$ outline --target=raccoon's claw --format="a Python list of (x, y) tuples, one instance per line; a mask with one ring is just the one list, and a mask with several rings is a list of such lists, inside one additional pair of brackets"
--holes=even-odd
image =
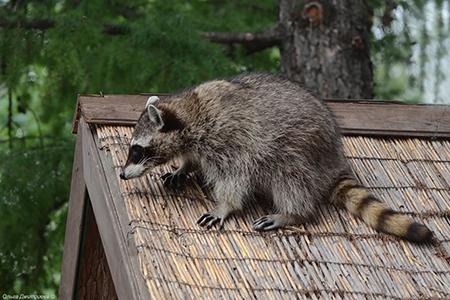
[(185, 183), (187, 178), (186, 174), (174, 172), (170, 174), (170, 172), (165, 174), (160, 177), (163, 182), (163, 185), (170, 188), (178, 190), (182, 188), (183, 187)]
[(165, 184), (168, 178), (173, 176), (173, 173), (169, 172), (167, 173), (166, 173), (160, 176), (160, 178), (163, 182)]
[(284, 225), (275, 218), (274, 219), (271, 215), (267, 215), (257, 219), (253, 222), (253, 229), (259, 231), (273, 230), (281, 227)]
[(224, 222), (225, 219), (219, 216), (218, 216), (213, 212), (209, 212), (204, 214), (197, 220), (197, 224), (208, 229), (209, 229), (215, 224), (218, 222), (219, 222), (219, 230), (223, 228)]

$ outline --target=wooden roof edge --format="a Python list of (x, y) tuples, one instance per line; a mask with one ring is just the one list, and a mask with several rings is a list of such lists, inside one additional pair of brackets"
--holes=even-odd
[(139, 264), (136, 245), (130, 239), (131, 228), (129, 222), (124, 202), (122, 200), (118, 185), (118, 178), (115, 174), (111, 159), (107, 157), (106, 153), (98, 150), (99, 144), (97, 134), (82, 117), (79, 122), (81, 136), (82, 160), (83, 165), (82, 169), (85, 186), (87, 190), (102, 242), (116, 292), (120, 299), (149, 299), (150, 296), (143, 277), (139, 270)]
[(73, 116), (72, 123), (72, 133), (75, 134), (79, 131), (78, 130), (79, 121), (81, 117), (81, 109), (80, 100), (79, 102), (80, 95), (78, 95)]
[[(445, 138), (450, 138), (450, 105), (420, 104), (409, 104), (397, 101), (374, 100), (368, 99), (325, 99), (326, 104), (331, 108), (344, 135), (404, 137)], [(77, 133), (79, 117), (83, 116), (86, 122), (92, 124), (127, 125), (134, 125), (141, 113), (148, 97), (152, 95), (165, 96), (169, 94), (157, 93), (144, 93), (131, 95), (99, 95), (91, 94), (78, 96), (73, 123), (73, 134)]]
[(81, 142), (82, 138), (81, 129), (77, 137), (75, 147), (71, 181), (70, 193), (67, 216), (64, 243), (63, 259), (61, 265), (61, 277), (59, 291), (59, 299), (64, 299), (73, 300), (75, 293), (80, 252), (83, 227), (83, 222), (85, 206), (86, 187), (83, 170), (83, 151)]

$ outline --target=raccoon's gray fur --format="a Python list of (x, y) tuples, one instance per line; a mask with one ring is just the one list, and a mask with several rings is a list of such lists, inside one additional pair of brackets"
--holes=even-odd
[(324, 103), (296, 84), (280, 77), (268, 74), (244, 74), (229, 80), (217, 80), (204, 83), (160, 101), (156, 96), (150, 99), (135, 128), (127, 162), (121, 175), (122, 180), (140, 176), (148, 169), (178, 156), (185, 162), (175, 173), (164, 175), (165, 182), (177, 182), (189, 172), (199, 168), (207, 183), (211, 184), (218, 202), (216, 208), (200, 217), (198, 224), (209, 227), (217, 223), (222, 227), (224, 221), (231, 213), (242, 209), (244, 204), (257, 193), (269, 196), (273, 202), (275, 213), (256, 220), (253, 225), (255, 230), (269, 230), (304, 222), (316, 214), (318, 204), (322, 202), (332, 203), (345, 208), (376, 229), (416, 242), (429, 242), (433, 233), (424, 225), (414, 222), (408, 217), (390, 209), (356, 181), (343, 154), (340, 134), (333, 116)]

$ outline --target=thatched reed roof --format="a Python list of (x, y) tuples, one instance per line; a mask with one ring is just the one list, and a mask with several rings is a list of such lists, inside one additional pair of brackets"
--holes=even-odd
[[(175, 192), (164, 188), (159, 177), (164, 173), (175, 170), (176, 162), (157, 168), (144, 178), (119, 182), (120, 190), (130, 221), (129, 232), (133, 237), (138, 253), (141, 271), (151, 295), (159, 299), (168, 298), (246, 298), (269, 299), (295, 297), (380, 297), (393, 298), (450, 297), (450, 272), (449, 267), (450, 239), (450, 141), (428, 141), (417, 139), (383, 139), (359, 137), (345, 137), (345, 151), (360, 180), (394, 208), (411, 215), (429, 226), (436, 234), (440, 246), (419, 246), (376, 232), (346, 212), (324, 206), (315, 223), (267, 233), (254, 232), (251, 228), (251, 221), (265, 213), (259, 208), (240, 216), (233, 217), (224, 230), (204, 230), (196, 225), (197, 217), (214, 207), (213, 199), (195, 178), (183, 192)], [(108, 151), (117, 176), (126, 159), (132, 128), (119, 126), (97, 126), (96, 131), (102, 151)]]
[[(177, 192), (163, 187), (159, 176), (176, 168), (176, 161), (153, 170), (143, 178), (124, 181), (119, 180), (120, 167), (125, 163), (132, 127), (93, 121), (89, 125), (81, 118), (83, 142), (86, 146), (84, 169), (89, 169), (85, 179), (88, 188), (107, 195), (102, 198), (89, 192), (116, 289), (133, 290), (121, 294), (160, 299), (294, 299), (302, 298), (323, 299), (422, 299), (433, 298), (450, 299), (450, 131), (441, 130), (436, 132), (442, 138), (434, 139), (426, 133), (411, 138), (404, 134), (379, 134), (375, 136), (354, 130), (344, 138), (345, 152), (359, 180), (393, 208), (426, 224), (435, 234), (435, 243), (431, 245), (416, 245), (375, 231), (345, 211), (329, 206), (323, 206), (314, 223), (277, 231), (261, 233), (251, 230), (252, 220), (264, 214), (264, 208), (256, 208), (231, 218), (222, 231), (215, 229), (206, 230), (195, 225), (197, 218), (215, 205), (213, 197), (197, 178), (191, 178), (185, 190)], [(101, 218), (111, 218), (112, 222), (103, 222)], [(124, 240), (115, 244), (108, 239)], [(112, 210), (108, 216), (102, 209)], [(115, 245), (121, 249), (106, 249)], [(447, 116), (443, 123), (448, 128)]]

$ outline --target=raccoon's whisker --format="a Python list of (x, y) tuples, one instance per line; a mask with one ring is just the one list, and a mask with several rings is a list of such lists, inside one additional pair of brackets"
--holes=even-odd
[(151, 160), (151, 158), (145, 158), (147, 159), (143, 159), (141, 163), (144, 164)]
[(145, 163), (148, 159), (147, 159), (144, 157), (138, 161), (137, 164), (140, 165)]
[(151, 159), (153, 159), (164, 158), (162, 156), (152, 156)]
[(149, 157), (142, 160), (142, 162), (138, 162), (144, 164), (148, 162), (149, 161), (151, 161), (155, 159), (162, 158), (161, 156), (152, 156), (154, 157)]
[(146, 161), (158, 159), (163, 158), (162, 156), (155, 156), (148, 158)]

